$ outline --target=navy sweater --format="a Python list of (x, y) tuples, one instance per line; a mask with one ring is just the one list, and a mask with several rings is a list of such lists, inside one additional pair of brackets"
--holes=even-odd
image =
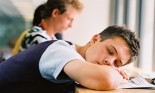
[(57, 84), (47, 80), (43, 78), (42, 77), (39, 71), (39, 61), (42, 55), (48, 46), (54, 42), (55, 41), (47, 41), (42, 43), (41, 43), (30, 48), (16, 55), (1, 63), (0, 64), (0, 93), (72, 93), (72, 92), (74, 93), (74, 81), (71, 80), (71, 81), (65, 83), (61, 83)]

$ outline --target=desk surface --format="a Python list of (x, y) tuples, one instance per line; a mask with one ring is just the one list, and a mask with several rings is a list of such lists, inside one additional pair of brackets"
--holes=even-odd
[(155, 93), (155, 89), (118, 89), (107, 91), (97, 91), (84, 88), (76, 88), (76, 93)]

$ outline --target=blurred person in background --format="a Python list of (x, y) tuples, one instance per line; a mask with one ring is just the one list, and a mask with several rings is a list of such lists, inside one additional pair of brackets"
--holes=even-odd
[[(72, 27), (73, 22), (82, 10), (83, 8), (83, 4), (78, 0), (48, 0), (47, 2), (41, 5), (42, 7), (42, 9), (34, 14), (34, 20), (39, 20), (37, 21), (33, 21), (33, 25), (32, 29), (27, 32), (21, 43), (20, 50), (21, 51), (25, 50), (26, 49), (31, 46), (44, 42), (50, 40), (57, 40), (57, 38), (55, 36), (56, 33), (62, 33)], [(38, 15), (39, 13), (39, 17)], [(35, 17), (36, 15), (36, 19)]]

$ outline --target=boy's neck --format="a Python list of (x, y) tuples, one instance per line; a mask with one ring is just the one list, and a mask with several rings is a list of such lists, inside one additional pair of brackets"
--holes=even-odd
[(87, 50), (90, 45), (88, 42), (86, 45), (82, 46), (76, 45), (76, 50), (85, 60), (85, 55)]

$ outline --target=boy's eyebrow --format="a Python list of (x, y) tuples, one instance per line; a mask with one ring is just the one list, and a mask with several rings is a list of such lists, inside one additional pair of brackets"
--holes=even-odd
[[(117, 50), (116, 49), (113, 45), (111, 45), (115, 52), (118, 54)], [(123, 62), (120, 60), (121, 65), (123, 66)]]

